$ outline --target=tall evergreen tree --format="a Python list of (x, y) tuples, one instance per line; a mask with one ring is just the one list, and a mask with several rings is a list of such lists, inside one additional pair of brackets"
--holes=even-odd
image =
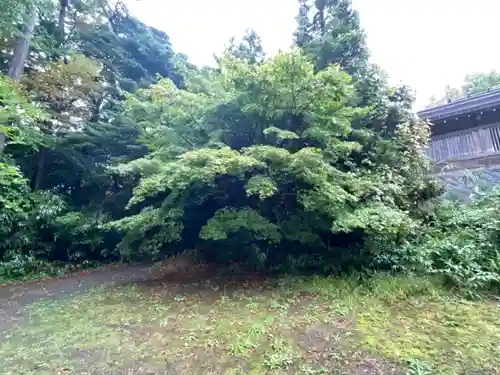
[(13, 49), (13, 54), (10, 65), (9, 64), (8, 76), (15, 81), (19, 81), (22, 73), (23, 73), (25, 63), (29, 52), (30, 44), (30, 40), (33, 35), (37, 20), (37, 9), (34, 3), (29, 10), (29, 14), (26, 21), (23, 26), (21, 35), (17, 39), (15, 45)]
[(79, 31), (77, 43), (78, 49), (88, 57), (99, 60), (103, 65), (106, 78), (111, 82), (116, 82), (121, 89), (127, 91), (134, 91), (140, 87), (144, 87), (157, 81), (157, 75), (172, 79), (177, 85), (182, 85), (182, 78), (176, 70), (176, 61), (181, 58), (173, 51), (171, 43), (167, 34), (145, 24), (133, 17), (120, 13), (114, 15), (109, 19), (109, 23), (96, 24)]
[[(46, 110), (43, 117), (31, 115), (34, 111), (22, 100), (12, 104), (11, 86), (2, 80), (0, 84), (2, 95), (2, 120), (8, 119), (16, 127), (5, 127), (3, 122), (0, 130), (9, 137), (2, 160), (9, 159), (5, 172), (17, 170), (16, 162), (32, 186), (22, 190), (37, 201), (49, 191), (57, 194), (63, 205), (52, 205), (60, 208), (56, 222), (54, 217), (43, 223), (30, 219), (30, 231), (26, 230), (25, 244), (29, 248), (14, 246), (10, 236), (14, 230), (0, 240), (0, 254), (6, 248), (21, 252), (36, 251), (56, 259), (70, 259), (76, 257), (98, 257), (101, 250), (114, 248), (113, 240), (106, 242), (102, 230), (98, 226), (103, 216), (120, 217), (132, 193), (134, 177), (124, 177), (112, 167), (118, 162), (123, 162), (143, 156), (148, 148), (139, 142), (140, 132), (139, 126), (120, 115), (121, 103), (127, 92), (157, 81), (160, 74), (182, 84), (181, 68), (187, 70), (191, 68), (184, 57), (175, 53), (166, 34), (130, 17), (122, 3), (110, 7), (106, 1), (62, 0), (53, 6), (39, 7), (39, 17), (34, 28), (33, 37), (22, 40), (32, 42), (23, 65), (24, 75), (19, 75), (22, 96)], [(3, 32), (5, 47), (2, 51), (2, 70), (7, 73), (10, 60), (9, 46), (14, 46), (16, 33)], [(5, 223), (7, 228), (16, 228), (12, 223)], [(34, 212), (39, 208), (25, 205)], [(35, 3), (30, 0), (23, 8)], [(0, 15), (0, 27), (3, 20)]]
[(251, 29), (247, 29), (242, 39), (238, 43), (234, 37), (230, 39), (229, 45), (224, 52), (234, 57), (251, 65), (259, 64), (263, 62), (265, 58), (264, 50), (262, 45), (262, 41), (260, 37), (255, 30)]
[(349, 0), (299, 0), (299, 14), (297, 18), (297, 29), (295, 35), (296, 44), (303, 49), (316, 60), (316, 69), (321, 70), (332, 64), (336, 64), (352, 75), (356, 75), (361, 67), (367, 63), (369, 55), (364, 31), (361, 27), (358, 13), (353, 10)]
[(352, 8), (351, 0), (299, 0), (299, 10), (297, 18), (297, 28), (295, 34), (295, 43), (305, 51), (316, 63), (316, 69), (321, 70), (331, 65), (338, 65), (352, 77), (357, 94), (353, 105), (365, 108), (365, 113), (352, 122), (355, 128), (370, 128), (380, 133), (392, 134), (400, 123), (407, 121), (411, 118), (411, 106), (414, 100), (411, 90), (406, 86), (392, 88), (388, 84), (386, 76), (377, 66), (369, 61), (370, 54), (367, 46), (365, 33), (361, 26), (358, 12)]

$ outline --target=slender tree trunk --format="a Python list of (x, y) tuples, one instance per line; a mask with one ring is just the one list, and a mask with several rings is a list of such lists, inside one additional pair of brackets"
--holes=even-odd
[[(36, 6), (32, 5), (28, 19), (24, 25), (23, 24), (22, 34), (17, 41), (14, 47), (13, 56), (8, 69), (8, 77), (15, 81), (19, 81), (24, 69), (24, 67), (29, 50), (30, 40), (33, 35), (37, 17), (37, 11)], [(6, 142), (6, 136), (0, 131), (0, 154), (3, 153)]]
[(24, 66), (29, 52), (30, 40), (33, 35), (36, 23), (37, 17), (37, 10), (35, 6), (31, 7), (29, 17), (24, 25), (22, 30), (22, 34), (19, 38), (15, 45), (12, 59), (9, 68), (8, 72), (8, 76), (15, 81), (19, 81), (22, 74), (24, 70)]
[(60, 43), (64, 45), (65, 39), (65, 22), (67, 10), (67, 8), (69, 4), (69, 0), (60, 0), (60, 4), (58, 22), (59, 33)]
[(324, 10), (325, 12), (326, 1), (324, 0), (316, 0), (315, 4), (317, 9), (318, 13), (317, 12), (319, 26), (320, 28), (321, 36), (324, 36), (325, 32), (325, 17)]
[(34, 190), (38, 190), (40, 187), (43, 179), (45, 163), (45, 159), (46, 153), (45, 149), (41, 149), (38, 154), (37, 157), (37, 164), (32, 178), (31, 187)]
[(2, 153), (4, 148), (5, 148), (6, 136), (1, 131), (0, 134), (0, 154)]

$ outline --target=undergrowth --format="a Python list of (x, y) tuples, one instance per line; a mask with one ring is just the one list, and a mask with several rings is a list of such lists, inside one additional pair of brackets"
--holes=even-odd
[(0, 263), (0, 284), (3, 283), (48, 277), (52, 277), (64, 275), (73, 272), (84, 269), (95, 268), (101, 265), (99, 262), (84, 261), (79, 263), (51, 262), (37, 259), (32, 256), (18, 254), (14, 254), (13, 256), (1, 262)]
[(500, 200), (500, 189), (496, 188), (489, 192), (479, 196), (471, 203), (443, 201), (433, 206), (428, 218), (426, 225), (421, 228), (421, 232), (411, 241), (400, 247), (386, 248), (380, 253), (379, 260), (383, 263), (390, 264), (396, 270), (426, 275), (435, 275), (441, 277), (448, 284), (474, 297), (478, 297), (485, 292), (498, 294), (500, 283), (500, 211), (498, 207)]

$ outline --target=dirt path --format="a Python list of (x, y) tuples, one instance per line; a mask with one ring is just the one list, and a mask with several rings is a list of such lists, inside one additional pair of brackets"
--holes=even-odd
[(14, 284), (10, 285), (0, 286), (0, 338), (8, 330), (20, 324), (23, 320), (26, 307), (35, 302), (45, 299), (58, 299), (68, 297), (77, 293), (86, 292), (93, 288), (101, 286), (113, 286), (148, 280), (151, 276), (151, 268), (147, 266), (131, 265), (125, 265), (116, 267), (100, 269), (57, 278), (53, 278)]

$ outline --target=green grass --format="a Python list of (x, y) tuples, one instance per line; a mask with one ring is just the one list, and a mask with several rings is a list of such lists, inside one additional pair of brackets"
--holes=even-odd
[(118, 374), (132, 374), (140, 368), (155, 374), (346, 374), (400, 374), (410, 370), (414, 374), (500, 374), (500, 307), (492, 301), (468, 301), (444, 291), (428, 280), (378, 277), (362, 284), (357, 281), (318, 277), (309, 279), (295, 278), (272, 281), (239, 283), (216, 280), (186, 284), (170, 283), (126, 286), (111, 290), (97, 290), (64, 300), (32, 304), (29, 310), (29, 324), (12, 330), (0, 345), (0, 374), (54, 375), (66, 368), (68, 374), (105, 374), (114, 371)]

